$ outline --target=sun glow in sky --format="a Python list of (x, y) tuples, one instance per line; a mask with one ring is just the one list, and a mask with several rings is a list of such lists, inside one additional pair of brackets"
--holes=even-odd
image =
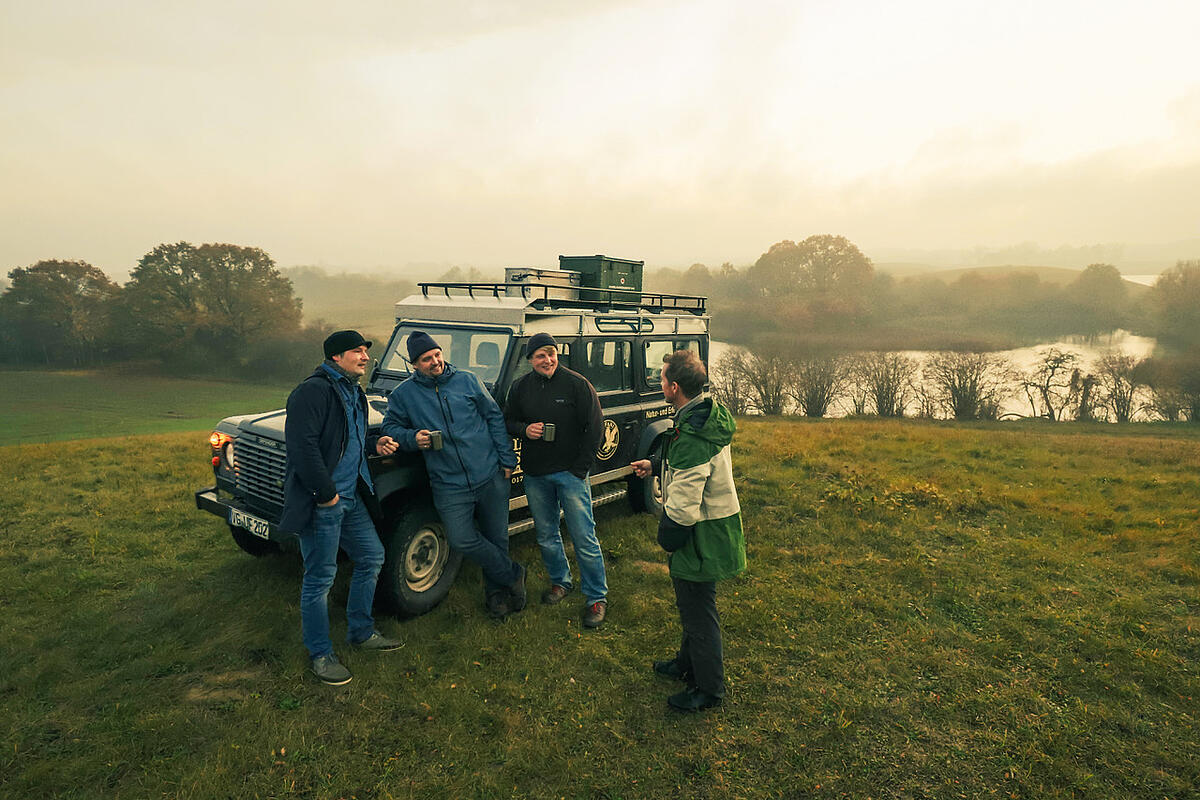
[(81, 258), (120, 276), (161, 241), (223, 241), (262, 246), (282, 265), (314, 263), (363, 271), (414, 264), (551, 264), (559, 252), (604, 252), (660, 265), (749, 263), (776, 241), (823, 233), (845, 234), (870, 254), (1035, 242), (1047, 246), (1200, 239), (1200, 4), (1183, 0), (1134, 2), (801, 2), (477, 2), (245, 3), (51, 2), (4, 3), (0, 16), (0, 267), (6, 270), (44, 258)]

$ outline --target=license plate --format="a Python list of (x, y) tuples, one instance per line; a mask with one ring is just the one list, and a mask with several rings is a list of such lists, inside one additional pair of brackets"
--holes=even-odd
[(228, 521), (230, 525), (244, 529), (254, 535), (264, 539), (269, 539), (269, 522), (235, 508), (230, 508)]

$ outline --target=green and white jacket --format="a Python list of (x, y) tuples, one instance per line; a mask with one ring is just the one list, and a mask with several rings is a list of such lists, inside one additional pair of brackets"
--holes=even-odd
[(696, 582), (714, 581), (732, 577), (746, 569), (746, 555), (739, 503), (733, 479), (730, 446), (736, 427), (733, 417), (725, 407), (709, 398), (699, 395), (676, 413), (674, 429), (668, 436), (662, 459), (662, 480), (664, 499), (664, 513), (659, 526), (658, 542), (670, 553), (670, 572), (673, 577)]

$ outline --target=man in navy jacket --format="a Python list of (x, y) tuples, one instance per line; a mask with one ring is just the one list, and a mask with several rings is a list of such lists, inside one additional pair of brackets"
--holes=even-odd
[[(484, 576), (485, 600), (489, 614), (497, 619), (523, 609), (526, 603), (526, 568), (508, 557), (508, 507), (511, 473), (518, 462), (499, 407), (477, 376), (443, 361), (441, 348), (426, 332), (416, 330), (408, 336), (407, 348), (414, 373), (391, 391), (382, 430), (402, 449), (422, 452), (433, 492), (434, 504), (445, 527), (450, 545), (481, 567)], [(440, 450), (433, 434), (441, 432)]]
[(305, 568), (301, 591), (302, 634), (314, 674), (328, 685), (349, 683), (352, 675), (334, 654), (329, 630), (328, 594), (336, 575), (338, 549), (343, 549), (354, 563), (347, 604), (347, 641), (365, 650), (386, 651), (398, 649), (402, 644), (375, 631), (372, 608), (377, 579), (384, 561), (384, 550), (364, 502), (374, 502), (373, 487), (365, 459), (369, 451), (388, 456), (398, 448), (390, 437), (367, 436), (367, 403), (358, 380), (366, 371), (370, 343), (357, 332), (348, 330), (332, 333), (324, 342), (325, 361), (288, 396), (285, 428), (287, 464), (280, 529), (298, 534)]

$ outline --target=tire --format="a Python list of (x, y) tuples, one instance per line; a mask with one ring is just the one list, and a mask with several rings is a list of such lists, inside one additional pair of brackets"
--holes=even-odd
[[(661, 517), (663, 509), (662, 482), (660, 476), (652, 474), (646, 478), (629, 477), (629, 498), (632, 509), (636, 512), (642, 512), (650, 514), (656, 518)], [(658, 448), (657, 440), (651, 452)]]
[(385, 561), (378, 586), (377, 599), (399, 616), (412, 617), (427, 613), (445, 599), (459, 571), (463, 555), (450, 548), (443, 526), (435, 510), (426, 505), (414, 508), (400, 514), (391, 520), (387, 535), (381, 536), (385, 551)]
[(229, 527), (234, 541), (240, 549), (252, 556), (259, 557), (276, 554), (282, 551), (279, 545), (274, 542), (266, 540), (252, 534), (243, 528), (230, 525)]

